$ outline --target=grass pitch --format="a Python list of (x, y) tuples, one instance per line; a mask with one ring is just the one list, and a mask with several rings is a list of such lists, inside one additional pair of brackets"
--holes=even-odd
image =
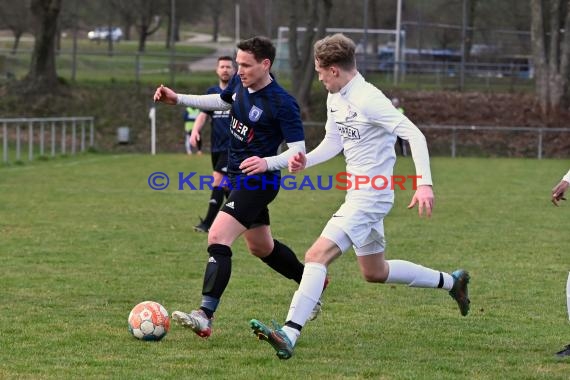
[[(156, 300), (171, 312), (177, 309), (188, 310), (199, 305), (203, 271), (207, 259), (205, 235), (192, 232), (192, 227), (204, 213), (209, 191), (176, 190), (177, 172), (210, 174), (210, 156), (160, 155), (89, 155), (0, 168), (0, 246), (2, 311), (0, 315), (0, 378), (103, 378), (336, 379), (567, 379), (570, 361), (554, 359), (553, 353), (570, 342), (565, 287), (568, 271), (570, 203), (556, 209), (549, 201), (549, 192), (569, 166), (568, 162), (551, 160), (436, 158), (432, 160), (436, 206), (432, 220), (418, 219), (416, 212), (405, 209), (413, 191), (397, 191), (395, 206), (385, 222), (389, 258), (405, 259), (447, 272), (462, 267), (472, 272), (470, 316), (461, 317), (453, 300), (444, 291), (365, 283), (360, 276), (352, 250), (330, 267), (331, 284), (325, 295), (323, 315), (306, 325), (291, 361), (279, 361), (268, 344), (257, 341), (248, 328), (249, 318), (283, 321), (296, 284), (277, 275), (257, 259), (248, 254), (241, 239), (234, 247), (233, 275), (216, 316), (213, 336), (206, 341), (175, 325), (162, 342), (141, 342), (128, 335), (126, 319), (132, 306), (143, 300)], [(282, 191), (271, 207), (273, 236), (289, 244), (300, 258), (343, 199), (343, 191)], [(172, 182), (166, 191), (152, 191), (146, 180), (155, 170), (168, 174)], [(344, 169), (342, 160), (337, 159), (306, 172), (312, 176), (334, 174)], [(396, 174), (414, 174), (412, 160), (399, 159)]]

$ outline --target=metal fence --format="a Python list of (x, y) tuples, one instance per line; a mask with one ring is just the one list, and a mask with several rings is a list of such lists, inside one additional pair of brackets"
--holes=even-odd
[(46, 118), (0, 118), (0, 125), (2, 125), (2, 162), (7, 163), (13, 161), (18, 162), (22, 161), (23, 149), (27, 143), (27, 155), (28, 161), (32, 161), (36, 155), (42, 157), (49, 156), (54, 157), (58, 154), (69, 154), (74, 155), (78, 152), (83, 152), (88, 148), (94, 146), (94, 117), (50, 117)]
[[(570, 142), (570, 128), (517, 127), (483, 126), (452, 126), (430, 125), (422, 125), (418, 127), (427, 135), (432, 131), (446, 131), (449, 135), (449, 149), (451, 157), (456, 157), (462, 146), (471, 145), (477, 146), (480, 153), (488, 152), (495, 156), (529, 156), (535, 152), (534, 158), (541, 159), (545, 157), (563, 156), (567, 157), (569, 153), (565, 148), (563, 141)], [(561, 135), (565, 135), (565, 139), (557, 139)], [(548, 151), (552, 151), (548, 156), (544, 153)], [(555, 154), (556, 150), (560, 154)]]
[[(426, 137), (431, 156), (449, 156), (454, 157), (462, 156), (529, 157), (540, 159), (545, 158), (565, 158), (570, 157), (570, 128), (517, 127), (495, 126), (427, 125), (417, 125)], [(320, 143), (324, 134), (324, 122), (305, 122), (306, 137), (308, 149), (312, 149)]]
[[(58, 76), (68, 80), (109, 82), (150, 83), (168, 83), (173, 86), (176, 81), (190, 82), (195, 79), (194, 72), (212, 72), (218, 55), (183, 54), (123, 52), (117, 51), (112, 54), (102, 51), (82, 51), (74, 58), (70, 51), (59, 51), (56, 60)], [(483, 62), (466, 62), (464, 73), (465, 79), (464, 90), (490, 90), (494, 88), (514, 90), (529, 88), (532, 84), (532, 67), (531, 63), (520, 64), (509, 62)], [(460, 63), (456, 61), (437, 61), (408, 57), (405, 62), (397, 62), (400, 72), (398, 81), (399, 85), (414, 85), (418, 88), (441, 89), (460, 88)], [(0, 82), (19, 79), (25, 76), (30, 64), (31, 50), (21, 49), (14, 55), (9, 50), (0, 48)], [(386, 61), (377, 54), (358, 54), (357, 59), (358, 67), (365, 75), (374, 75), (375, 80), (388, 83), (394, 83), (394, 59)], [(276, 58), (273, 70), (280, 80), (289, 79), (291, 75), (288, 56), (282, 49), (281, 55)]]

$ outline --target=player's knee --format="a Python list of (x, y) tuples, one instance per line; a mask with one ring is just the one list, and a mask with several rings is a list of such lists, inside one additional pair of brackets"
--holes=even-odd
[(332, 259), (327, 256), (327, 253), (320, 250), (318, 250), (311, 248), (306, 252), (304, 261), (307, 263), (311, 262), (320, 263), (326, 265), (328, 265)]
[(364, 270), (363, 269), (362, 274), (363, 277), (366, 282), (375, 283), (385, 283), (388, 277), (388, 272), (383, 270)]
[(219, 244), (232, 245), (230, 244), (232, 243), (227, 241), (229, 240), (224, 233), (217, 229), (213, 228), (211, 228), (208, 233), (208, 245), (215, 244)]
[(261, 243), (253, 242), (248, 242), (248, 249), (251, 254), (256, 257), (261, 258), (268, 256), (272, 252), (273, 248), (274, 247), (270, 244)]

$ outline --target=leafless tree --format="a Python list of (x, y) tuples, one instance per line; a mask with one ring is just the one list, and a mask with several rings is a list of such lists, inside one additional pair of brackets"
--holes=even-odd
[(145, 50), (146, 39), (160, 28), (162, 19), (160, 6), (161, 4), (160, 0), (133, 0), (131, 3), (133, 12), (136, 16), (135, 25), (139, 35), (139, 39), (138, 52), (144, 52)]
[(62, 0), (31, 0), (30, 7), (34, 29), (35, 42), (31, 60), (30, 70), (25, 79), (26, 87), (26, 91), (31, 92), (50, 93), (58, 88), (58, 83), (55, 60), (56, 49), (55, 48), (58, 19), (61, 9)]
[(305, 118), (309, 118), (309, 102), (313, 80), (315, 75), (313, 53), (313, 46), (317, 39), (321, 38), (325, 35), (328, 19), (333, 5), (332, 0), (308, 0), (308, 9), (306, 9), (306, 19), (305, 24), (306, 30), (301, 41), (296, 30), (299, 25), (299, 10), (297, 6), (297, 0), (293, 0), (291, 10), (289, 26), (289, 60), (292, 72), (292, 91), (300, 106), (302, 114)]
[(544, 115), (557, 115), (561, 107), (568, 107), (568, 90), (570, 55), (570, 7), (570, 0), (531, 0), (531, 28), (533, 61), (534, 59), (536, 95)]
[(23, 0), (25, 1), (3, 2), (0, 3), (0, 20), (6, 27), (12, 31), (14, 38), (11, 54), (15, 54), (18, 48), (21, 36), (26, 32), (29, 32), (31, 28), (30, 21), (31, 16), (30, 9), (30, 0)]
[(208, 2), (208, 9), (212, 18), (212, 41), (217, 42), (219, 37), (220, 25), (220, 20), (223, 13), (224, 6), (222, 1), (217, 1), (213, 2)]
[(128, 41), (131, 39), (131, 30), (136, 20), (136, 15), (133, 10), (132, 7), (133, 2), (130, 0), (112, 0), (111, 4), (113, 9), (116, 13), (123, 30), (124, 34), (124, 39)]

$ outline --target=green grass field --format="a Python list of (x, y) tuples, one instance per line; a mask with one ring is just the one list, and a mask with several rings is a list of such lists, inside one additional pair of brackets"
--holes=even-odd
[[(250, 318), (283, 321), (297, 284), (280, 277), (247, 253), (241, 240), (234, 247), (234, 273), (215, 319), (213, 336), (206, 341), (175, 325), (162, 342), (141, 342), (128, 335), (126, 319), (133, 305), (146, 299), (161, 302), (169, 311), (193, 309), (199, 305), (203, 271), (207, 259), (205, 235), (191, 231), (199, 216), (204, 213), (209, 191), (176, 190), (177, 172), (210, 174), (210, 157), (87, 154), (79, 156), (0, 167), (0, 259), (2, 264), (1, 287), (0, 378), (48, 379), (88, 378), (333, 379), (568, 379), (570, 361), (556, 359), (552, 354), (570, 341), (565, 289), (568, 270), (570, 203), (556, 209), (549, 201), (550, 190), (568, 168), (567, 161), (545, 160), (433, 158), (432, 163), (436, 197), (435, 213), (431, 220), (419, 219), (415, 211), (406, 210), (412, 191), (397, 191), (395, 206), (385, 222), (389, 258), (405, 259), (448, 272), (462, 266), (472, 273), (470, 316), (461, 317), (453, 300), (444, 291), (364, 283), (360, 276), (352, 250), (330, 267), (331, 284), (324, 296), (324, 312), (315, 322), (308, 322), (291, 361), (279, 361), (266, 343), (257, 341), (247, 326)], [(343, 199), (342, 191), (282, 191), (272, 206), (272, 227), (275, 237), (289, 244), (301, 257)], [(173, 181), (166, 191), (152, 191), (146, 183), (149, 175), (157, 170), (167, 173)], [(343, 170), (342, 160), (337, 159), (306, 172), (312, 176), (336, 173)], [(411, 159), (399, 160), (396, 174), (413, 174)]]

